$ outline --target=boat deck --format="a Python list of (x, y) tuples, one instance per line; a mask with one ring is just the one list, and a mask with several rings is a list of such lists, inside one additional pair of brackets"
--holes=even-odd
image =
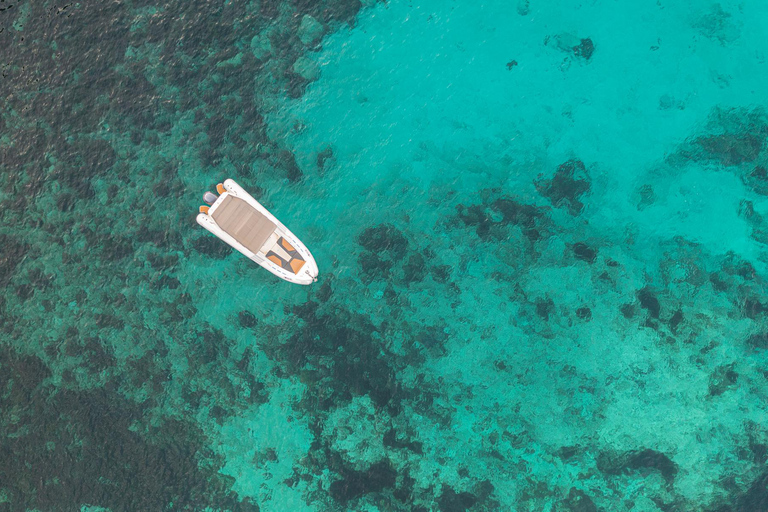
[(224, 199), (211, 216), (216, 223), (228, 234), (249, 250), (255, 254), (260, 252), (262, 247), (265, 243), (276, 230), (275, 224), (245, 201), (230, 195)]
[(223, 199), (222, 203), (218, 205), (211, 216), (219, 227), (254, 254), (260, 254), (273, 263), (296, 275), (304, 266), (305, 260), (297, 250), (283, 237), (275, 224), (246, 201), (230, 195)]

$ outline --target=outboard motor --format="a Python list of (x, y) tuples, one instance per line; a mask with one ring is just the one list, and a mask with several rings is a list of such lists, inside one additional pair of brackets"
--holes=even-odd
[(218, 198), (218, 196), (209, 191), (206, 191), (203, 197), (203, 201), (209, 205), (213, 205)]

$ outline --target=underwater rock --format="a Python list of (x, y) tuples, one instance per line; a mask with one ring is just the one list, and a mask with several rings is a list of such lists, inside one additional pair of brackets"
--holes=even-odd
[(763, 196), (768, 195), (768, 169), (763, 165), (756, 165), (750, 173), (742, 176), (742, 181), (755, 192)]
[[(237, 502), (235, 495), (229, 491), (232, 483), (217, 473), (222, 464), (206, 447), (208, 442), (196, 425), (168, 418), (152, 428), (150, 434), (141, 435), (135, 428), (146, 414), (144, 408), (127, 399), (112, 384), (90, 391), (76, 391), (60, 388), (56, 391), (46, 382), (52, 373), (38, 357), (21, 355), (0, 347), (0, 388), (7, 391), (0, 396), (0, 408), (5, 411), (17, 410), (16, 438), (0, 440), (0, 476), (7, 500), (12, 504), (7, 510), (79, 510), (87, 503), (115, 510), (165, 510), (171, 505), (185, 509), (213, 507), (234, 510)], [(72, 372), (66, 369), (62, 376), (66, 382), (73, 382)], [(198, 465), (201, 456), (207, 463)], [(114, 483), (132, 482), (125, 486)]]
[(754, 480), (746, 492), (736, 497), (734, 501), (733, 507), (724, 508), (729, 512), (742, 512), (763, 511), (768, 510), (768, 472), (764, 472)]
[(100, 313), (95, 317), (96, 326), (101, 329), (106, 328), (121, 330), (124, 328), (125, 324), (123, 320), (114, 315), (107, 313)]
[(231, 126), (232, 122), (220, 114), (216, 114), (204, 120), (204, 124), (209, 140), (212, 149), (216, 149), (223, 144), (226, 135), (227, 129)]
[(316, 295), (318, 300), (322, 303), (327, 302), (330, 298), (333, 292), (330, 280), (325, 280), (318, 290)]
[(315, 60), (302, 55), (295, 61), (292, 67), (293, 72), (297, 74), (308, 82), (316, 81), (320, 76), (320, 68)]
[(764, 333), (754, 334), (749, 336), (746, 341), (746, 344), (754, 349), (768, 349), (768, 332), (762, 332)]
[(256, 34), (251, 40), (250, 46), (253, 56), (259, 61), (267, 59), (272, 54), (272, 48), (270, 38), (261, 34)]
[[(729, 252), (723, 260), (722, 265), (722, 270), (727, 274), (733, 276), (737, 276), (747, 281), (753, 280), (757, 274), (755, 267), (748, 261), (731, 252)], [(747, 209), (752, 210), (753, 206), (750, 201)]]
[(760, 301), (755, 298), (747, 297), (744, 301), (741, 308), (743, 315), (747, 318), (751, 319), (755, 319), (763, 313), (766, 309), (764, 305)]
[(510, 60), (506, 65), (507, 70), (512, 70), (512, 68), (518, 65), (518, 62), (515, 60)]
[(262, 0), (260, 3), (259, 15), (264, 18), (271, 20), (276, 19), (279, 15), (279, 8), (282, 3), (282, 0)]
[(285, 365), (287, 371), (298, 374), (308, 364), (319, 369), (318, 381), (323, 382), (316, 390), (326, 394), (328, 399), (323, 398), (320, 405), (326, 408), (337, 405), (339, 400), (348, 400), (355, 396), (368, 395), (377, 406), (393, 408), (401, 398), (401, 384), (392, 365), (397, 358), (373, 339), (377, 330), (368, 318), (337, 308), (333, 315), (318, 314), (318, 304), (311, 301), (293, 308), (293, 314), (305, 321), (303, 327), (292, 335), (284, 345), (263, 348), (267, 355)]
[(576, 258), (591, 264), (596, 260), (597, 251), (584, 243), (578, 242), (573, 245), (573, 251)]
[(318, 153), (316, 160), (317, 167), (320, 171), (324, 170), (326, 163), (334, 158), (334, 154), (332, 148), (328, 146)]
[(575, 488), (571, 488), (567, 497), (560, 502), (565, 511), (572, 512), (598, 512), (598, 509), (590, 497), (582, 490)]
[(734, 364), (718, 366), (710, 375), (708, 390), (710, 396), (718, 396), (722, 394), (734, 385), (735, 385), (738, 379), (739, 375), (734, 369)]
[(642, 473), (651, 470), (658, 471), (661, 475), (668, 483), (672, 483), (678, 471), (678, 466), (663, 453), (650, 449), (642, 449), (642, 450), (626, 452), (622, 454), (614, 454), (602, 452), (597, 456), (597, 468), (606, 475), (617, 475), (634, 471), (638, 471)]
[(581, 307), (576, 310), (576, 314), (578, 318), (586, 321), (590, 321), (592, 318), (592, 313), (590, 308), (586, 307)]
[(537, 315), (545, 321), (549, 321), (550, 315), (554, 310), (555, 306), (554, 302), (550, 297), (545, 299), (540, 299), (535, 302), (535, 306)]
[(413, 441), (406, 439), (402, 440), (398, 438), (396, 431), (392, 427), (383, 437), (383, 446), (392, 448), (403, 449), (407, 449), (419, 455), (423, 454), (422, 442)]
[(206, 256), (218, 259), (222, 259), (228, 256), (232, 250), (230, 246), (211, 236), (202, 236), (202, 237), (195, 239), (192, 243), (193, 248), (197, 251)]
[(438, 265), (431, 268), (430, 271), (434, 280), (440, 283), (445, 283), (450, 279), (452, 267), (449, 265)]
[(519, 226), (523, 234), (532, 244), (541, 238), (542, 224), (546, 217), (540, 208), (530, 205), (521, 203), (510, 197), (501, 197), (488, 205), (480, 204), (466, 206), (461, 204), (456, 206), (457, 218), (467, 226), (474, 226), (478, 236), (483, 239), (491, 238), (508, 240), (510, 235), (508, 226)]
[[(407, 475), (405, 475), (401, 478), (402, 482), (395, 490), (393, 494), (396, 499), (402, 503), (407, 503), (412, 504), (414, 500), (412, 496), (414, 484), (416, 483), (415, 479)], [(415, 507), (413, 510), (416, 511)]]
[(443, 327), (436, 326), (432, 325), (427, 327), (416, 335), (414, 338), (417, 342), (431, 353), (436, 354), (438, 353), (442, 355), (446, 353), (445, 346), (449, 339), (448, 335)]
[(668, 322), (669, 328), (674, 332), (683, 320), (684, 316), (681, 309), (678, 309), (670, 318)]
[(281, 150), (277, 156), (279, 164), (283, 166), (286, 170), (286, 175), (290, 183), (295, 183), (303, 178), (303, 174), (295, 159), (293, 152), (288, 150)]
[(255, 317), (251, 312), (247, 311), (240, 311), (238, 314), (238, 319), (241, 326), (245, 328), (252, 328), (257, 325), (257, 321)]
[(309, 45), (322, 37), (325, 31), (323, 25), (310, 15), (304, 15), (298, 29), (298, 37), (304, 45)]
[(586, 39), (581, 39), (580, 43), (576, 46), (573, 47), (573, 51), (576, 56), (584, 59), (589, 60), (593, 54), (595, 49), (594, 44), (590, 38), (584, 38)]
[(727, 134), (699, 137), (694, 142), (703, 149), (707, 157), (716, 160), (724, 166), (736, 166), (755, 161), (765, 146), (765, 137), (754, 134)]
[(15, 287), (15, 293), (18, 298), (23, 302), (31, 298), (34, 294), (34, 289), (31, 285), (27, 284), (23, 284)]
[(134, 253), (133, 245), (130, 238), (116, 235), (108, 235), (103, 238), (101, 255), (103, 260), (110, 262), (116, 262), (126, 258)]
[(737, 40), (741, 34), (741, 25), (737, 17), (734, 21), (732, 14), (724, 10), (720, 3), (713, 3), (707, 12), (691, 22), (691, 27), (696, 29), (702, 35), (716, 41), (725, 46)]
[(0, 286), (4, 286), (8, 284), (13, 276), (17, 265), (23, 260), (29, 249), (28, 245), (9, 235), (0, 234), (0, 247), (2, 247), (2, 251), (0, 251)]
[(291, 99), (298, 99), (304, 94), (306, 87), (310, 82), (299, 74), (294, 72), (292, 68), (285, 70), (283, 76), (287, 79), (286, 88), (286, 92)]
[(723, 292), (728, 291), (730, 287), (729, 283), (722, 278), (717, 272), (713, 272), (708, 275), (711, 285), (712, 283), (713, 289), (717, 292)]
[(371, 466), (368, 470), (362, 471), (355, 471), (344, 467), (341, 472), (341, 480), (334, 481), (330, 486), (330, 492), (332, 497), (341, 504), (345, 504), (366, 494), (380, 492), (394, 487), (396, 482), (397, 474), (389, 460), (382, 460)]
[(153, 269), (162, 272), (167, 271), (175, 267), (178, 263), (178, 254), (165, 254), (161, 255), (150, 253), (147, 256), (147, 261)]
[(585, 165), (580, 160), (572, 159), (560, 165), (551, 180), (543, 180), (536, 183), (537, 190), (551, 201), (554, 206), (559, 207), (566, 206), (572, 215), (578, 215), (584, 206), (581, 200), (582, 196), (590, 191), (591, 186)]
[(543, 216), (542, 210), (534, 206), (520, 203), (510, 198), (503, 197), (494, 201), (491, 206), (495, 210), (502, 214), (502, 222), (521, 226), (527, 228), (531, 228), (535, 226), (537, 220)]
[(413, 253), (408, 258), (406, 262), (403, 266), (404, 278), (405, 282), (409, 284), (422, 281), (425, 276), (424, 268), (426, 264), (424, 256), (419, 253)]
[(595, 48), (593, 41), (589, 38), (579, 38), (569, 33), (563, 33), (550, 37), (546, 37), (544, 42), (546, 46), (552, 44), (559, 50), (585, 60), (589, 60), (593, 55)]
[(377, 254), (388, 254), (393, 260), (402, 258), (406, 253), (408, 242), (405, 236), (396, 228), (390, 224), (379, 224), (381, 225), (365, 229), (358, 237), (358, 243), (367, 250)]
[(637, 292), (637, 297), (642, 308), (646, 309), (652, 318), (658, 319), (659, 317), (661, 306), (656, 296), (649, 287), (646, 287)]
[(477, 498), (474, 494), (467, 492), (462, 492), (458, 493), (452, 488), (446, 485), (443, 485), (441, 495), (438, 501), (439, 512), (465, 512), (478, 502)]
[(569, 460), (580, 452), (580, 448), (577, 446), (564, 446), (557, 450), (556, 455), (565, 461)]
[(360, 266), (362, 273), (368, 278), (368, 282), (372, 279), (378, 278), (381, 279), (388, 275), (393, 266), (393, 262), (382, 258), (378, 255), (374, 253), (361, 253), (358, 257), (358, 263)]
[(76, 199), (74, 195), (67, 192), (57, 195), (57, 209), (61, 212), (71, 212), (74, 208), (76, 203)]
[(484, 239), (488, 238), (494, 223), (486, 212), (484, 207), (481, 205), (477, 205), (465, 206), (460, 204), (456, 206), (457, 214), (458, 218), (467, 226), (475, 226), (476, 233), (479, 237)]

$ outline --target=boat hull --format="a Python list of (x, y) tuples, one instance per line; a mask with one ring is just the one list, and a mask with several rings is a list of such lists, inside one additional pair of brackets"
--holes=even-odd
[[(198, 224), (212, 233), (232, 247), (279, 278), (296, 284), (309, 285), (316, 281), (319, 271), (315, 259), (305, 245), (286, 227), (263, 206), (232, 179), (228, 179), (222, 184), (225, 190), (210, 207), (207, 213), (199, 213), (196, 219)], [(255, 253), (240, 243), (217, 224), (213, 217), (215, 211), (228, 195), (244, 200), (252, 207), (271, 221), (276, 227), (274, 234), (288, 242), (303, 258), (304, 264), (296, 274), (266, 258), (262, 253)]]

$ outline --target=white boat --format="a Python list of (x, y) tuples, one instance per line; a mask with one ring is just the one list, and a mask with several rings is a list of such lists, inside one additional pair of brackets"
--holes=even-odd
[(232, 179), (227, 179), (224, 183), (216, 185), (219, 196), (207, 191), (202, 199), (210, 206), (201, 206), (196, 220), (200, 225), (237, 250), (273, 274), (287, 281), (298, 284), (308, 285), (316, 281), (319, 271), (313, 256), (304, 244), (260, 203), (250, 195)]

